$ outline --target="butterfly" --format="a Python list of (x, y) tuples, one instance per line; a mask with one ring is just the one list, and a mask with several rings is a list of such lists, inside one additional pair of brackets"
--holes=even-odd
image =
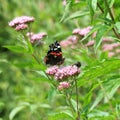
[(44, 61), (46, 65), (60, 65), (64, 62), (65, 58), (63, 58), (62, 53), (61, 47), (59, 42), (57, 41), (55, 41), (55, 42), (49, 45), (49, 52), (48, 50), (46, 57), (45, 55)]

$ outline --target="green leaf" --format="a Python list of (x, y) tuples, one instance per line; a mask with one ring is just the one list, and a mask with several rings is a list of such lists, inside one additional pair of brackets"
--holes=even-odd
[(98, 110), (95, 110), (90, 113), (88, 115), (89, 118), (96, 117), (102, 117), (109, 116), (109, 113), (107, 112), (102, 111)]
[(78, 85), (79, 87), (84, 85), (88, 84), (88, 82), (92, 80), (93, 81), (97, 79), (101, 76), (106, 76), (108, 74), (113, 72), (114, 71), (119, 69), (120, 67), (120, 60), (118, 59), (109, 59), (111, 60), (106, 60), (102, 62), (98, 63), (96, 64), (98, 65), (93, 65), (93, 68), (92, 66), (88, 67), (88, 65), (85, 69), (84, 67), (85, 71), (84, 69), (83, 72), (78, 76), (79, 80), (78, 81)]
[(10, 49), (8, 50), (10, 50), (14, 52), (21, 53), (27, 53), (28, 52), (27, 49), (21, 46), (15, 45), (14, 46), (10, 45), (7, 45), (3, 47)]
[(19, 106), (15, 107), (11, 112), (9, 116), (9, 119), (12, 120), (13, 120), (16, 115), (21, 111), (27, 107), (31, 105), (30, 104), (26, 102), (24, 103), (23, 103)]
[(89, 12), (84, 12), (78, 11), (72, 14), (64, 20), (65, 22), (69, 20), (81, 17), (87, 15), (89, 15)]
[(25, 106), (19, 106), (15, 108), (14, 108), (10, 114), (9, 117), (10, 120), (14, 120), (13, 119), (16, 115), (17, 114), (25, 108)]
[(0, 75), (2, 72), (2, 70), (0, 70)]
[(43, 71), (34, 71), (37, 73), (41, 76), (47, 78), (48, 80), (48, 78), (47, 74)]
[(108, 0), (109, 5), (110, 9), (113, 5), (115, 1), (116, 0)]
[(68, 15), (71, 4), (71, 1), (69, 1), (66, 6), (65, 9), (64, 13), (60, 21), (61, 22), (63, 22), (67, 15)]
[(116, 24), (115, 25), (118, 31), (119, 34), (120, 32), (120, 22), (116, 22)]
[(75, 100), (71, 98), (70, 100), (75, 111), (76, 110), (77, 112), (77, 104)]
[(98, 94), (96, 99), (91, 107), (91, 111), (103, 98), (105, 98), (105, 102), (106, 102), (110, 101), (108, 100), (111, 99), (117, 90), (120, 86), (120, 75), (116, 75), (116, 78), (115, 76), (112, 78), (108, 78), (105, 82), (101, 83), (103, 89), (100, 90)]
[(91, 5), (92, 3), (92, 8), (95, 13), (97, 6), (97, 0), (92, 0), (91, 3), (92, 1)]
[(63, 120), (61, 119), (66, 120), (74, 120), (73, 116), (72, 118), (70, 114), (63, 111), (64, 112), (50, 114), (49, 116), (49, 120)]
[(87, 0), (88, 4), (91, 17), (92, 21), (93, 19), (93, 18), (97, 5), (97, 0)]
[(100, 45), (101, 44), (103, 35), (105, 35), (108, 29), (109, 28), (105, 25), (100, 25), (102, 26), (98, 29), (95, 39), (96, 40), (95, 44), (94, 48), (95, 46), (95, 52), (97, 49)]

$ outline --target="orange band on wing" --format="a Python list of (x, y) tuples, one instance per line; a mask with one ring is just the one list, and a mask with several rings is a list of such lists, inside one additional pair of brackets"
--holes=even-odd
[(62, 54), (62, 52), (57, 53), (55, 52), (51, 52), (51, 54), (57, 56), (61, 56)]

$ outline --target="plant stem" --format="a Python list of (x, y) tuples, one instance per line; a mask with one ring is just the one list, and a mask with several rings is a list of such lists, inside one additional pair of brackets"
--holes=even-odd
[(77, 116), (76, 120), (80, 120), (80, 119), (79, 106), (78, 102), (79, 104), (78, 97), (78, 89), (77, 80), (75, 78), (75, 83), (76, 93), (76, 97), (77, 109)]
[(71, 98), (69, 94), (65, 92), (67, 100), (69, 104), (73, 111), (74, 113), (75, 111), (75, 110), (71, 102)]
[[(105, 4), (107, 8), (111, 18), (113, 22), (114, 24), (115, 22), (112, 12), (111, 11), (111, 10), (108, 5), (107, 1), (105, 0)], [(112, 28), (113, 31), (115, 35), (119, 40), (120, 38), (120, 37), (118, 33), (116, 32), (115, 28)], [(100, 9), (103, 14), (104, 14), (104, 11), (98, 2), (97, 4), (98, 8)]]

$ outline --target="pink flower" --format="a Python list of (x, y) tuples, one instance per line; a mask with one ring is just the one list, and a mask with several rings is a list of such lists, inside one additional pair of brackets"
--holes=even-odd
[(114, 48), (116, 48), (120, 46), (120, 43), (113, 43), (112, 46)]
[(58, 66), (53, 66), (48, 68), (47, 67), (46, 73), (49, 75), (54, 75), (58, 70)]
[(48, 34), (44, 33), (37, 33), (39, 34), (35, 34), (31, 35), (31, 43), (35, 43), (33, 42), (38, 41), (40, 40), (45, 36)]
[(112, 44), (104, 44), (103, 47), (103, 51), (108, 51), (113, 50), (113, 48)]
[(85, 36), (89, 33), (92, 28), (93, 27), (89, 26), (88, 27), (81, 29), (80, 28), (74, 29), (72, 33), (75, 34), (77, 34), (81, 36)]
[(79, 33), (81, 36), (85, 36), (89, 33), (92, 28), (92, 27), (89, 26), (89, 27), (82, 29), (81, 30)]
[(31, 33), (27, 33), (27, 35), (30, 39), (31, 43), (35, 43), (35, 42), (40, 40), (47, 35), (47, 34), (43, 32), (35, 34), (32, 32)]
[(95, 42), (96, 41), (92, 40), (90, 41), (85, 45), (88, 47), (93, 46)]
[(112, 38), (108, 38), (106, 37), (101, 40), (104, 42), (113, 42), (113, 39)]
[(75, 28), (77, 29), (74, 29), (72, 33), (75, 34), (79, 34), (81, 31), (81, 29), (79, 28)]
[(28, 28), (28, 25), (26, 24), (20, 24), (16, 26), (15, 30), (20, 31), (18, 30), (23, 30)]
[(71, 36), (66, 39), (60, 42), (60, 45), (63, 47), (67, 47), (71, 45), (77, 44), (78, 40), (77, 36)]
[(67, 82), (63, 81), (65, 82), (60, 82), (59, 87), (58, 85), (58, 90), (68, 89), (70, 86), (70, 84), (71, 83)]
[(108, 55), (108, 57), (112, 57), (116, 54), (113, 52), (109, 52)]
[(70, 65), (72, 66), (68, 66), (61, 68), (58, 69), (54, 76), (56, 78), (54, 79), (61, 80), (68, 77), (73, 76), (74, 76), (80, 73), (80, 69), (75, 65)]
[(32, 22), (34, 21), (34, 17), (26, 16), (20, 16), (22, 17), (17, 17), (13, 19), (13, 20), (9, 22), (9, 26), (14, 27), (16, 27), (16, 25), (23, 24), (27, 23)]

